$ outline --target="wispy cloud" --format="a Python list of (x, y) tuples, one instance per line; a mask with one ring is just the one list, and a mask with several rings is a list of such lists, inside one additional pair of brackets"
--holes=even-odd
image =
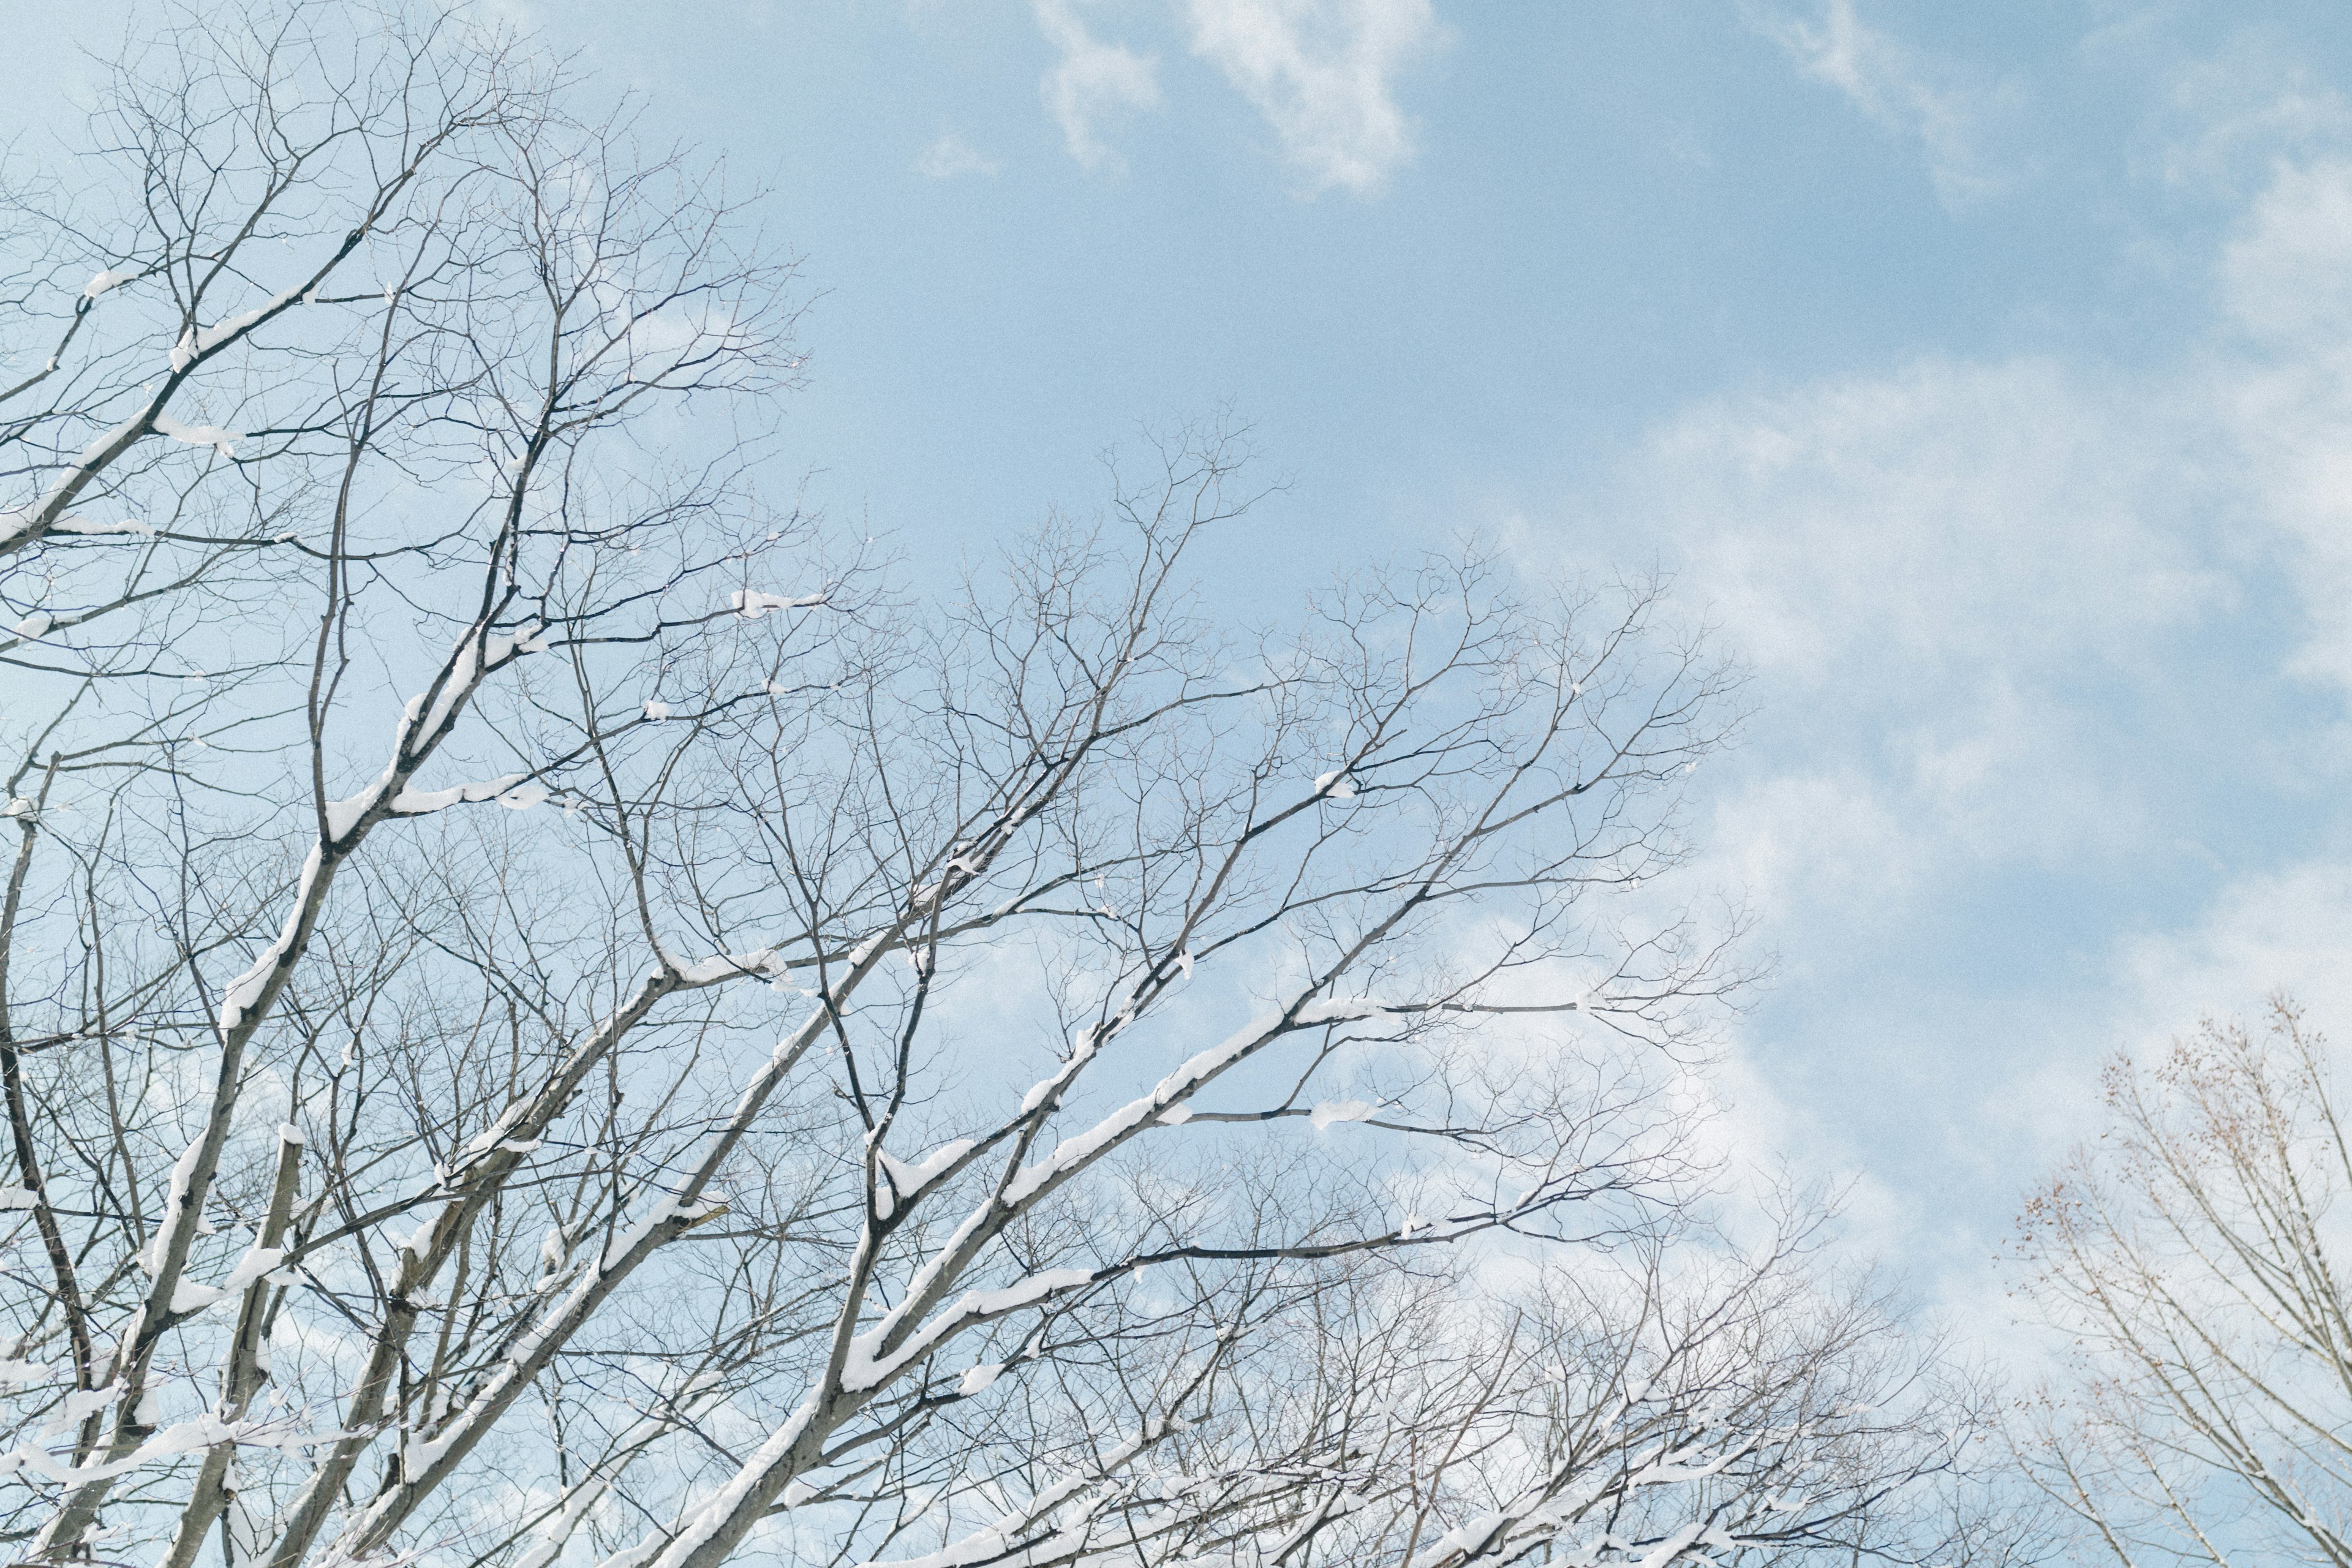
[(1060, 57), (1040, 83), (1043, 101), (1060, 127), (1071, 156), (1086, 168), (1118, 173), (1125, 169), (1124, 158), (1104, 140), (1099, 127), (1125, 111), (1155, 108), (1161, 102), (1154, 58), (1096, 39), (1079, 15), (1076, 0), (1034, 0), (1034, 11), (1040, 28)]
[(1748, 861), (1741, 877), (1769, 918), (1864, 906), (1886, 918), (1955, 881), (2128, 853), (2159, 811), (2146, 791), (2147, 756), (2122, 764), (2116, 714), (2146, 700), (2183, 639), (2230, 602), (2234, 590), (2200, 529), (2211, 495), (2184, 482), (2184, 468), (2225, 468), (2229, 437), (2192, 389), (2151, 385), (2037, 357), (1980, 364), (1941, 363), (1702, 404), (1654, 434), (1632, 473), (1624, 510), (1656, 519), (1691, 593), (1716, 608), (1785, 716), (1790, 772), (1759, 784), (1725, 834)]
[(952, 132), (946, 132), (925, 149), (916, 161), (914, 167), (919, 174), (934, 180), (946, 181), (971, 174), (992, 176), (1000, 172), (1000, 164), (994, 158), (974, 148)]
[(2262, 185), (2282, 161), (2298, 161), (2343, 147), (2352, 133), (2352, 106), (2304, 63), (2284, 54), (2256, 35), (2235, 37), (2212, 57), (2193, 62), (2177, 75), (2163, 120), (2158, 174), (2169, 184), (2237, 200)]
[(2263, 514), (2280, 526), (2291, 552), (2294, 578), (2305, 596), (2304, 643), (2294, 669), (2307, 679), (2352, 689), (2352, 154), (2280, 164), (2222, 252), (2216, 270), (2224, 310), (2252, 352), (2227, 405), (2243, 447), (2245, 470), (2260, 479)]
[(1939, 201), (1957, 211), (2000, 195), (2011, 183), (1986, 157), (1982, 144), (1996, 121), (2015, 108), (2019, 95), (2013, 84), (1970, 79), (1951, 63), (1934, 59), (1861, 20), (1853, 0), (1822, 0), (1814, 20), (1802, 19), (1773, 7), (1750, 6), (1750, 22), (1787, 50), (1805, 74), (1837, 89), (1873, 121), (1919, 142)]
[[(1632, 518), (1751, 661), (1753, 698), (1769, 717), (1713, 797), (1709, 879), (1743, 889), (1781, 951), (1786, 1000), (1739, 1047), (1766, 1087), (1789, 1086), (1766, 1137), (1822, 1177), (1864, 1165), (1885, 1185), (1895, 1222), (1873, 1238), (1956, 1282), (1962, 1301), (2020, 1184), (2096, 1110), (2095, 1065), (2114, 1046), (2161, 1039), (2208, 1009), (2248, 1013), (2270, 985), (2290, 986), (2339, 1027), (2352, 999), (2340, 934), (2352, 917), (2352, 818), (2336, 799), (2352, 747), (2340, 706), (2352, 679), (2352, 144), (2327, 142), (2332, 109), (2291, 80), (2276, 106), (2232, 94), (2214, 106), (2232, 182), (2268, 171), (2218, 245), (2201, 232), (2164, 257), (2172, 268), (2210, 276), (2210, 310), (2158, 340), (2170, 357), (2115, 363), (2051, 353), (1916, 363), (1709, 398), (1656, 426), (1573, 528), (1528, 527), (1525, 549), (1624, 552)], [(1900, 1094), (1912, 1108), (1881, 1121), (1876, 1108)]]
[(1193, 51), (1217, 67), (1270, 125), (1306, 195), (1339, 186), (1362, 195), (1375, 191), (1414, 153), (1412, 124), (1395, 100), (1396, 79), (1405, 68), (1440, 47), (1445, 37), (1426, 0), (1185, 0)]

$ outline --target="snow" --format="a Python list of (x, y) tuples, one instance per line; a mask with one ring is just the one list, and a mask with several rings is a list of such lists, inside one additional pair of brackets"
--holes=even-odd
[(1319, 1131), (1336, 1123), (1363, 1121), (1377, 1114), (1380, 1107), (1373, 1103), (1359, 1100), (1318, 1103), (1309, 1114), (1310, 1124)]
[(470, 694), (488, 672), (522, 653), (543, 650), (544, 626), (533, 625), (512, 637), (486, 635), (487, 628), (477, 624), (460, 635), (448, 664), (446, 679), (431, 710), (419, 719), (424, 701), (422, 694), (411, 700), (404, 711), (404, 742), (409, 734), (432, 734), (441, 728), (457, 705)]
[[(488, 781), (463, 784), (438, 790), (420, 791), (412, 786), (404, 787), (393, 800), (391, 809), (396, 816), (410, 816), (427, 815), (461, 804), (496, 800), (509, 805), (508, 795), (536, 789), (536, 796), (522, 802), (523, 806), (540, 804), (548, 793), (536, 785), (522, 785), (525, 775), (517, 773)], [(331, 803), (329, 809), (331, 834), (339, 840), (380, 793), (380, 784), (345, 802)]]
[(170, 365), (174, 374), (185, 369), (193, 361), (253, 327), (274, 311), (301, 295), (300, 285), (281, 291), (260, 306), (215, 323), (209, 328), (185, 330), (170, 353)]
[(167, 414), (159, 411), (152, 416), (150, 425), (156, 433), (190, 445), (212, 447), (223, 458), (234, 458), (233, 444), (241, 437), (234, 433), (213, 425), (185, 426)]
[(1183, 1424), (1171, 1418), (1152, 1420), (1138, 1434), (1109, 1451), (1092, 1470), (1076, 1472), (1036, 1492), (1026, 1504), (981, 1531), (919, 1557), (883, 1562), (870, 1559), (859, 1568), (1024, 1568), (1026, 1564), (1066, 1563), (1076, 1560), (1075, 1547), (1084, 1544), (1086, 1528), (1099, 1509), (1099, 1500), (1072, 1509), (1054, 1533), (1016, 1554), (1011, 1545), (1020, 1533), (1066, 1505), (1078, 1492), (1118, 1473), (1158, 1440)]
[(242, 1428), (221, 1421), (208, 1413), (155, 1433), (131, 1454), (119, 1460), (74, 1467), (62, 1464), (36, 1444), (26, 1442), (4, 1457), (9, 1468), (23, 1467), (50, 1480), (75, 1486), (116, 1478), (160, 1459), (172, 1458), (220, 1443), (237, 1440)]
[(245, 1289), (278, 1268), (284, 1258), (284, 1249), (262, 1247), (257, 1244), (242, 1256), (228, 1276), (222, 1282), (222, 1289), (232, 1293)]
[(0, 818), (15, 819), (31, 816), (37, 811), (35, 803), (30, 799), (20, 796), (10, 796), (0, 811)]
[(0, 1211), (28, 1210), (37, 1206), (37, 1197), (29, 1190), (20, 1186), (7, 1185), (0, 1187)]
[(1314, 784), (1315, 794), (1335, 799), (1352, 799), (1356, 794), (1356, 787), (1345, 768), (1319, 774)]
[(687, 986), (705, 986), (732, 978), (766, 975), (781, 978), (789, 971), (779, 968), (775, 949), (764, 948), (742, 954), (723, 954), (696, 963), (687, 963), (665, 952), (662, 956), (667, 964)]
[(572, 1489), (572, 1494), (558, 1516), (539, 1527), (539, 1539), (531, 1542), (531, 1549), (515, 1560), (515, 1568), (546, 1568), (553, 1562), (590, 1509), (605, 1498), (602, 1481), (584, 1481)]
[(411, 1432), (404, 1433), (399, 1444), (403, 1474), (410, 1478), (417, 1477), (431, 1468), (450, 1447), (456, 1429), (453, 1426), (436, 1439), (425, 1439)]
[(1181, 1125), (1192, 1119), (1193, 1111), (1190, 1104), (1180, 1102), (1164, 1109), (1156, 1119), (1159, 1123), (1171, 1126)]
[(562, 1510), (541, 1527), (539, 1538), (515, 1563), (514, 1568), (545, 1568), (560, 1552), (590, 1509), (603, 1499), (606, 1484), (600, 1479), (593, 1478), (573, 1488)]
[(102, 269), (94, 275), (81, 291), (83, 299), (95, 300), (114, 289), (137, 279), (142, 273), (135, 270)]
[(1376, 1016), (1387, 1011), (1384, 1005), (1369, 998), (1331, 998), (1310, 1003), (1298, 1009), (1295, 1021), (1302, 1026), (1332, 1022), (1359, 1020)]
[(674, 1218), (698, 1218), (707, 1212), (702, 1206), (688, 1206), (698, 1204), (698, 1200), (682, 1198), (674, 1191), (653, 1203), (629, 1226), (617, 1230), (601, 1256), (596, 1268), (599, 1274), (608, 1274), (659, 1226)]
[(47, 509), (79, 479), (86, 475), (110, 447), (137, 426), (146, 416), (143, 412), (130, 417), (99, 436), (67, 467), (50, 483), (39, 500), (30, 507), (0, 513), (0, 544), (30, 532), (40, 513)]
[(739, 589), (730, 594), (730, 607), (747, 621), (760, 618), (771, 610), (809, 608), (825, 604), (828, 595), (822, 593), (795, 597), (774, 595), (749, 589)]
[(1665, 1538), (1640, 1560), (1639, 1568), (1665, 1568), (1696, 1542), (1706, 1528), (1703, 1522), (1693, 1522), (1684, 1526)]
[(269, 973), (286, 952), (290, 950), (299, 929), (303, 907), (322, 864), (320, 849), (315, 843), (309, 853), (298, 879), (298, 893), (278, 937), (259, 954), (251, 967), (229, 984), (224, 992), (218, 1024), (224, 1034), (236, 1027), (264, 990)]
[(284, 1249), (263, 1247), (257, 1244), (243, 1255), (228, 1275), (215, 1286), (198, 1285), (184, 1279), (176, 1285), (169, 1310), (174, 1314), (197, 1311), (240, 1293), (278, 1267), (284, 1257)]
[(201, 1133), (174, 1162), (166, 1199), (165, 1212), (141, 1257), (141, 1264), (151, 1278), (161, 1274), (171, 1236), (186, 1207), (191, 1192), (194, 1170), (202, 1155), (204, 1141)]
[[(1090, 1026), (1081, 1031), (1074, 1040), (1071, 1055), (1055, 1073), (1033, 1085), (1026, 1092), (1021, 1103), (1020, 1114), (1025, 1116), (1034, 1112), (1068, 1084), (1096, 1055), (1104, 1037), (1100, 1026)], [(1122, 1014), (1122, 1021), (1132, 1015)]]
[(128, 519), (113, 523), (96, 523), (78, 516), (67, 516), (57, 519), (51, 525), (53, 531), (89, 536), (127, 534), (146, 538), (153, 538), (157, 531), (152, 524), (136, 519)]
[(94, 1389), (68, 1391), (59, 1403), (47, 1430), (52, 1433), (68, 1430), (89, 1415), (101, 1410), (123, 1391), (118, 1383)]
[(281, 1142), (298, 1147), (305, 1146), (307, 1141), (304, 1133), (298, 1128), (289, 1123), (281, 1122), (277, 1129), (277, 1136)]
[(1703, 1464), (1692, 1465), (1685, 1462), (1698, 1445), (1694, 1444), (1663, 1456), (1635, 1472), (1628, 1484), (1636, 1486), (1664, 1484), (1710, 1479), (1752, 1448), (1758, 1439), (1751, 1439), (1728, 1446)]
[(1434, 1544), (1434, 1556), (1441, 1558), (1458, 1552), (1465, 1556), (1484, 1552), (1491, 1543), (1495, 1536), (1510, 1522), (1510, 1516), (1504, 1512), (1491, 1512), (1470, 1519), (1449, 1531)]
[[(857, 1568), (973, 1568), (981, 1563), (996, 1568), (1013, 1568), (1029, 1560), (1030, 1554), (1013, 1555), (1009, 1532), (1004, 1523), (963, 1538), (948, 1546), (913, 1558), (887, 1560), (870, 1559), (859, 1564)], [(1010, 1521), (1016, 1530), (1019, 1521)]]
[[(1003, 1200), (1009, 1205), (1020, 1204), (1091, 1162), (1135, 1131), (1155, 1120), (1284, 1028), (1283, 1013), (1263, 1014), (1221, 1044), (1195, 1055), (1160, 1080), (1153, 1090), (1110, 1113), (1090, 1128), (1062, 1141), (1045, 1160), (1024, 1168), (1007, 1186)], [(1295, 1027), (1377, 1016), (1385, 1009), (1367, 998), (1339, 998), (1304, 1004), (1290, 1016)], [(1073, 1076), (1094, 1051), (1096, 1040), (1091, 1030), (1081, 1038), (1080, 1048), (1055, 1077), (1033, 1088), (1024, 1103), (1024, 1114)]]
[(887, 1335), (898, 1321), (898, 1312), (887, 1315), (877, 1328), (854, 1339), (842, 1374), (842, 1387), (848, 1392), (864, 1392), (878, 1387), (961, 1329), (1039, 1304), (1055, 1295), (1093, 1283), (1095, 1273), (1084, 1268), (1045, 1269), (1002, 1289), (969, 1291), (906, 1340), (898, 1350), (885, 1356), (877, 1354)]
[[(815, 1418), (814, 1405), (804, 1403), (778, 1426), (722, 1488), (683, 1512), (660, 1559), (662, 1568), (676, 1568), (715, 1535), (726, 1518), (746, 1497), (768, 1471), (783, 1462)], [(636, 1561), (662, 1542), (656, 1534), (643, 1547), (605, 1561), (599, 1568), (619, 1568), (623, 1559)]]
[(914, 1198), (932, 1182), (942, 1175), (976, 1145), (972, 1139), (959, 1139), (940, 1146), (919, 1162), (910, 1163), (898, 1159), (886, 1152), (877, 1152), (877, 1162), (888, 1178), (892, 1189), (902, 1198)]
[(37, 611), (15, 624), (14, 636), (29, 640), (37, 640), (50, 630), (54, 623), (52, 616), (48, 612)]
[(1003, 1363), (985, 1363), (975, 1365), (966, 1371), (958, 1384), (957, 1392), (959, 1395), (969, 1397), (983, 1392), (996, 1381), (1004, 1369)]
[(646, 719), (657, 721), (668, 719), (672, 711), (668, 704), (650, 698), (643, 703), (643, 711)]

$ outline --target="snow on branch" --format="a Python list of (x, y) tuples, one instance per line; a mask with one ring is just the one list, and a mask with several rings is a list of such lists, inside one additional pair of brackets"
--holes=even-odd
[(186, 426), (170, 416), (159, 411), (150, 420), (151, 427), (157, 433), (173, 440), (191, 445), (213, 447), (222, 458), (235, 458), (234, 443), (241, 437), (233, 433), (213, 425)]
[(289, 286), (260, 305), (205, 328), (186, 327), (169, 354), (169, 367), (174, 374), (184, 372), (195, 361), (239, 337), (299, 300), (307, 301), (315, 297), (315, 284), (308, 282)]
[(0, 513), (0, 550), (13, 549), (50, 526), (47, 520), (96, 471), (100, 464), (147, 423), (153, 410), (152, 405), (105, 431), (86, 446), (76, 458), (52, 479), (38, 500), (29, 506)]
[(903, 1340), (897, 1349), (885, 1353), (886, 1330), (878, 1328), (853, 1340), (848, 1359), (839, 1379), (842, 1389), (851, 1393), (866, 1392), (884, 1384), (940, 1343), (970, 1327), (1041, 1305), (1050, 1300), (1095, 1283), (1102, 1276), (1088, 1268), (1041, 1270), (1004, 1288), (969, 1291)]
[(745, 620), (757, 620), (772, 610), (810, 608), (826, 605), (831, 595), (825, 592), (798, 596), (785, 596), (748, 589), (737, 589), (730, 594), (730, 607)]

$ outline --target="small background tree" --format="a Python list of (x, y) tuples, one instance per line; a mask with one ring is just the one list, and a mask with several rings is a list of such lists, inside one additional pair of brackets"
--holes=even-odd
[(2352, 1552), (2352, 1322), (2343, 1267), (2343, 1198), (2352, 1179), (2352, 1149), (2336, 1100), (2327, 1047), (2290, 1002), (2277, 1001), (2263, 1032), (2209, 1020), (2147, 1067), (2118, 1058), (2103, 1078), (2107, 1127), (2026, 1205), (2018, 1248), (2024, 1292), (2068, 1338), (2071, 1374), (2021, 1408), (2017, 1443), (2028, 1473), (2078, 1523), (2086, 1552), (2126, 1563), (2345, 1563)]

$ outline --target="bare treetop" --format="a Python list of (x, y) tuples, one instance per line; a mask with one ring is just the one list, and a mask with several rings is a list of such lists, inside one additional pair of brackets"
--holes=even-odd
[(1686, 1082), (1748, 978), (1737, 913), (1675, 895), (1685, 779), (1737, 721), (1734, 672), (1665, 614), (1657, 584), (1539, 584), (1473, 548), (1343, 578), (1286, 628), (1242, 637), (1193, 595), (1191, 552), (1255, 504), (1241, 434), (1209, 427), (1158, 445), (1097, 516), (982, 549), (960, 594), (926, 603), (763, 487), (773, 400), (797, 375), (793, 268), (770, 259), (709, 172), (568, 112), (569, 90), (528, 41), (436, 13), (303, 6), (242, 21), (193, 17), (126, 55), (84, 159), (11, 202), (1, 587), (12, 863), (0, 927), (0, 1054), (16, 1181), (5, 1188), (4, 1520), (34, 1561), (575, 1563), (1232, 1563), (1703, 1561), (1805, 1549), (2004, 1551), (2000, 1529), (1916, 1501), (1955, 1469), (1974, 1418), (1875, 1294), (1815, 1268), (1808, 1216), (1744, 1253), (1700, 1235), (1691, 1210), (1709, 1174)]

